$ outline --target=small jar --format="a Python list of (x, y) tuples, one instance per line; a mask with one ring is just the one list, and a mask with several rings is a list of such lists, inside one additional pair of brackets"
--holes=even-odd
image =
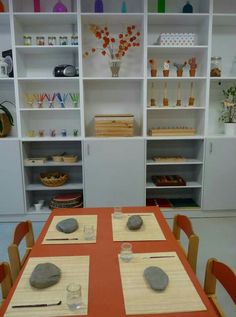
[(57, 44), (57, 40), (55, 36), (48, 36), (48, 44), (49, 46), (53, 46)]
[(32, 37), (29, 35), (25, 35), (23, 36), (24, 40), (24, 45), (27, 46), (31, 46), (32, 44)]
[(210, 76), (213, 77), (221, 77), (222, 63), (222, 58), (220, 57), (211, 57), (211, 69)]
[(71, 45), (78, 45), (78, 36), (76, 35), (72, 35), (71, 38)]
[(68, 37), (66, 36), (60, 36), (59, 41), (61, 46), (62, 45), (68, 45)]
[(36, 45), (40, 46), (44, 46), (45, 44), (45, 37), (43, 36), (37, 36), (36, 39)]

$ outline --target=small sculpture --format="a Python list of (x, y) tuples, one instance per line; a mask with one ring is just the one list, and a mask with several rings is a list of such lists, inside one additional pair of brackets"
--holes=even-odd
[(157, 75), (157, 63), (156, 59), (152, 58), (154, 59), (150, 59), (149, 61), (151, 69), (151, 77), (156, 77)]
[(58, 13), (63, 12), (67, 12), (68, 10), (66, 6), (60, 1), (62, 0), (58, 0), (58, 1), (53, 8), (53, 12), (60, 12)]
[(42, 129), (40, 129), (38, 133), (39, 133), (39, 137), (44, 137), (45, 133), (46, 132)]
[(34, 96), (33, 94), (27, 94), (26, 92), (25, 97), (26, 101), (29, 107), (29, 108), (33, 108)]
[(104, 12), (103, 7), (103, 1), (101, 0), (95, 0), (94, 8), (94, 12), (97, 13), (102, 13)]
[(188, 62), (188, 63), (190, 67), (189, 73), (190, 77), (195, 77), (197, 66), (196, 62), (196, 58), (194, 57), (193, 57), (189, 59)]
[(193, 6), (189, 3), (191, 2), (187, 1), (183, 8), (183, 13), (193, 13)]
[(55, 93), (51, 94), (47, 93), (49, 94), (45, 94), (45, 96), (49, 103), (49, 108), (54, 108), (54, 103), (56, 95)]
[(183, 64), (177, 63), (173, 63), (173, 64), (177, 69), (177, 77), (182, 77), (183, 73), (183, 69), (187, 64), (186, 60)]
[(170, 62), (171, 61), (167, 60), (165, 62), (164, 60), (163, 69), (163, 75), (164, 77), (168, 77), (169, 75)]
[(46, 96), (46, 94), (34, 94), (34, 97), (38, 104), (38, 108), (43, 108), (43, 103)]
[(56, 130), (54, 129), (50, 129), (50, 135), (51, 137), (55, 137), (56, 135)]

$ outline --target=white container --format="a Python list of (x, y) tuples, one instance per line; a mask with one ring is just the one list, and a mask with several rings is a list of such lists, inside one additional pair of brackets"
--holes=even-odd
[(236, 123), (226, 123), (224, 124), (225, 130), (225, 135), (229, 136), (233, 136), (236, 135)]

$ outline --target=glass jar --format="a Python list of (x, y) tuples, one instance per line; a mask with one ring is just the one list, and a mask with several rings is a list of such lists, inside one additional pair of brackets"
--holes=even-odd
[(48, 45), (51, 46), (57, 45), (57, 40), (55, 36), (48, 36)]
[(72, 35), (71, 38), (71, 45), (78, 45), (78, 36), (76, 35)]
[(43, 36), (37, 36), (36, 39), (36, 45), (40, 46), (44, 46), (45, 44), (45, 37)]
[(82, 308), (83, 305), (82, 300), (82, 288), (80, 284), (79, 284), (72, 283), (68, 285), (66, 289), (67, 291), (67, 299), (66, 299), (68, 307), (71, 311), (74, 311), (79, 309)]
[(68, 37), (66, 36), (60, 36), (59, 41), (60, 45), (68, 45)]
[(32, 36), (28, 35), (24, 35), (23, 39), (24, 37), (24, 45), (29, 46), (33, 45), (32, 44)]
[(213, 77), (221, 77), (222, 63), (222, 58), (220, 57), (211, 57), (211, 69), (210, 76)]

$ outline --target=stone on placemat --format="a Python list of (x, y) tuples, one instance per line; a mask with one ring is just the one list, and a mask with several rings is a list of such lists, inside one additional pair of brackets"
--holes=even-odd
[(59, 222), (56, 226), (56, 229), (61, 232), (67, 233), (71, 233), (77, 230), (79, 226), (77, 220), (73, 218), (70, 218), (63, 220)]
[(169, 282), (169, 278), (167, 274), (160, 268), (155, 266), (150, 266), (144, 270), (144, 276), (147, 282), (153, 290), (160, 291), (164, 291), (166, 288)]
[(140, 229), (143, 224), (143, 222), (142, 218), (138, 215), (134, 215), (130, 217), (129, 217), (127, 222), (127, 226), (129, 230), (136, 230)]
[(38, 264), (34, 269), (30, 277), (30, 285), (35, 288), (39, 289), (43, 289), (53, 285), (57, 283), (60, 279), (61, 275), (61, 270), (55, 265), (51, 263), (41, 263), (43, 264)]

